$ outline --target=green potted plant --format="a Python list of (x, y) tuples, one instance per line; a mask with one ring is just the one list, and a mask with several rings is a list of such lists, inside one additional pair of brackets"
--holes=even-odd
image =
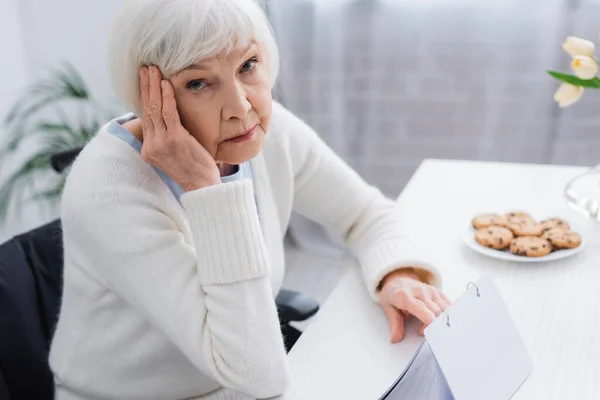
[(5, 222), (9, 213), (14, 211), (18, 218), (24, 204), (33, 202), (46, 211), (56, 210), (66, 178), (66, 174), (57, 174), (51, 166), (50, 159), (54, 154), (84, 146), (96, 133), (103, 122), (111, 118), (110, 114), (94, 99), (77, 70), (68, 63), (62, 63), (59, 67), (53, 68), (50, 74), (31, 85), (17, 100), (4, 121), (6, 135), (3, 139), (6, 143), (0, 150), (2, 169), (0, 184), (0, 224)]

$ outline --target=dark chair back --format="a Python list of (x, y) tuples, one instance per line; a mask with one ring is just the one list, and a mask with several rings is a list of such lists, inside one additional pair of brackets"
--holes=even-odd
[(73, 149), (53, 154), (50, 159), (51, 166), (56, 172), (60, 173), (62, 172), (73, 163), (81, 151), (82, 151), (83, 147), (79, 147)]
[(21, 400), (52, 400), (54, 396), (53, 376), (48, 365), (48, 356), (51, 340), (58, 317), (62, 290), (63, 253), (62, 248), (62, 231), (59, 219), (27, 233), (17, 236), (0, 246), (0, 399)]

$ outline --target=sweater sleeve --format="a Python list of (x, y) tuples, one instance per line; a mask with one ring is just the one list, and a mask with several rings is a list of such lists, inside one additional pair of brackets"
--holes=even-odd
[(294, 167), (294, 209), (304, 215), (338, 234), (359, 262), (367, 289), (374, 301), (378, 302), (378, 288), (382, 278), (390, 272), (402, 267), (412, 267), (432, 285), (440, 287), (441, 281), (440, 275), (429, 258), (427, 250), (414, 243), (403, 230), (402, 223), (396, 204), (385, 196), (377, 189), (367, 183), (323, 142), (313, 130), (302, 121), (287, 111), (283, 110), (288, 121), (289, 131), (290, 151)]
[(267, 398), (284, 393), (289, 381), (287, 361), (269, 277), (269, 263), (255, 205), (251, 180), (243, 180), (214, 186), (184, 194), (181, 199), (194, 238), (195, 248), (188, 245), (176, 222), (162, 211), (155, 196), (126, 183), (117, 194), (97, 195), (91, 204), (73, 209), (74, 204), (62, 204), (71, 211), (63, 212), (63, 225), (71, 248), (83, 255), (99, 277), (114, 291), (164, 333), (201, 372), (215, 378), (224, 386), (258, 398)]

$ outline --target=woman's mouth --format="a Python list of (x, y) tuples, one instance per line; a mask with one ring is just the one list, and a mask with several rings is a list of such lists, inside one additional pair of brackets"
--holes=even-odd
[(233, 138), (226, 140), (228, 142), (241, 143), (250, 140), (254, 135), (256, 130), (257, 124), (247, 131), (243, 132), (242, 132), (237, 135)]

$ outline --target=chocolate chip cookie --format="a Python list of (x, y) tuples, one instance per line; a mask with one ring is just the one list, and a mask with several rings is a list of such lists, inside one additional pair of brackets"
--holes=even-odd
[(515, 236), (539, 236), (543, 231), (541, 226), (533, 221), (529, 221), (525, 219), (518, 222), (509, 222), (506, 227), (511, 230)]
[(581, 239), (580, 235), (574, 232), (561, 230), (560, 228), (554, 228), (548, 236), (548, 240), (552, 243), (552, 245), (559, 249), (571, 249), (579, 247), (581, 244)]
[(521, 256), (532, 257), (540, 257), (544, 256), (548, 254), (552, 251), (552, 246), (549, 241), (539, 237), (529, 236), (525, 236), (521, 237), (518, 237), (513, 240), (510, 245), (510, 249), (511, 253)]
[(478, 229), (475, 234), (475, 238), (477, 242), (483, 246), (499, 250), (504, 249), (509, 246), (511, 242), (514, 237), (513, 233), (508, 229), (504, 227), (498, 226), (491, 226), (484, 228)]
[(541, 235), (541, 237), (547, 240), (551, 240), (550, 239), (553, 235), (560, 234), (564, 233), (565, 231), (563, 229), (556, 227), (544, 231)]
[(543, 231), (546, 231), (555, 228), (559, 228), (562, 230), (566, 231), (570, 231), (570, 227), (568, 223), (565, 221), (559, 218), (550, 218), (540, 222)]
[(497, 214), (491, 213), (489, 214), (480, 214), (473, 218), (472, 222), (473, 228), (479, 229), (491, 226), (505, 226), (507, 221), (504, 216)]
[(527, 213), (523, 212), (516, 211), (514, 212), (510, 212), (504, 215), (508, 223), (524, 223), (526, 222), (535, 223), (535, 221), (533, 217)]

